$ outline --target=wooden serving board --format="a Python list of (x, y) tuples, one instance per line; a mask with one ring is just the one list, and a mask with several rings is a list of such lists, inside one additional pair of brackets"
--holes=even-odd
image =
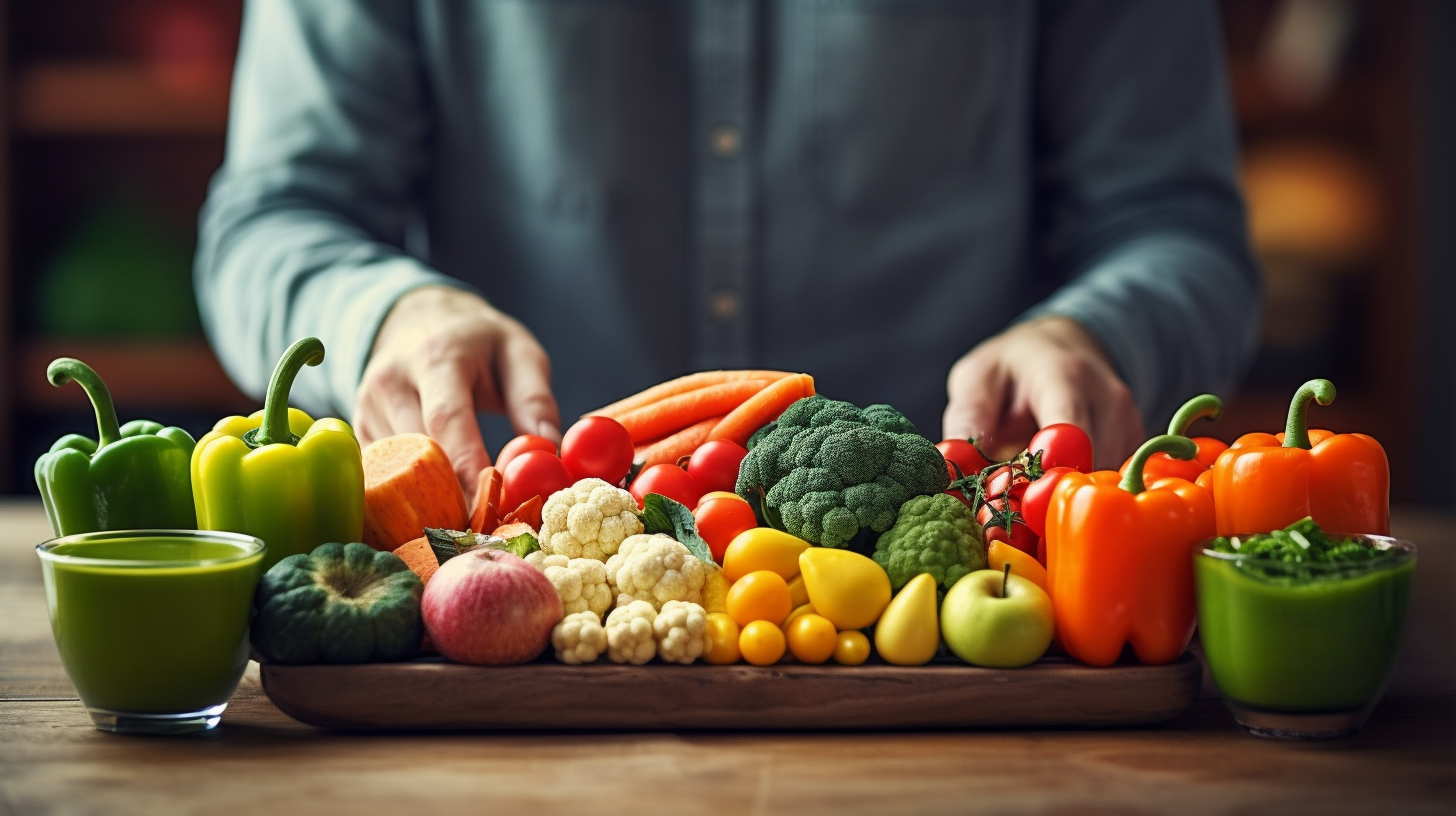
[(985, 669), (952, 662), (919, 667), (780, 664), (771, 667), (651, 664), (639, 666), (604, 663), (576, 667), (547, 661), (508, 667), (479, 667), (452, 663), (441, 658), (346, 666), (262, 664), (261, 674), (264, 691), (281, 710), (303, 723), (337, 729), (866, 729), (883, 728), (1137, 725), (1164, 721), (1188, 709), (1200, 692), (1201, 662), (1189, 652), (1173, 663), (1161, 666), (1130, 664), (1097, 669), (1055, 656), (1018, 670)]

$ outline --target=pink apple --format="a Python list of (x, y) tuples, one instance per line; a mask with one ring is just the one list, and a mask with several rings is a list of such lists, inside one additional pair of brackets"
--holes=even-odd
[(563, 617), (562, 603), (552, 584), (542, 573), (518, 556), (493, 549), (477, 549), (447, 560), (427, 583), (422, 602), (423, 620), (432, 643), (444, 656), (457, 662), (480, 665), (506, 665), (531, 662), (549, 646), (551, 630)]

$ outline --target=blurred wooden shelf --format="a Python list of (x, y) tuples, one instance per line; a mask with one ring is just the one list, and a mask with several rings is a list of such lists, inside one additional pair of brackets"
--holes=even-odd
[(15, 130), (25, 135), (220, 135), (225, 131), (228, 106), (228, 77), (224, 71), (178, 77), (144, 65), (112, 62), (55, 62), (34, 64), (20, 70), (15, 82)]
[(20, 405), (25, 409), (42, 411), (84, 409), (84, 396), (71, 388), (53, 388), (46, 379), (46, 367), (57, 357), (74, 357), (87, 363), (103, 377), (117, 406), (150, 407), (163, 406), (173, 409), (244, 413), (257, 409), (257, 403), (242, 394), (230, 380), (208, 345), (200, 339), (157, 340), (131, 340), (46, 338), (23, 340), (20, 344), (16, 386)]

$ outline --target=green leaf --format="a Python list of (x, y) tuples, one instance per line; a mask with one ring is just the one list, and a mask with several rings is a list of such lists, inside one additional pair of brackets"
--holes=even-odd
[(644, 499), (644, 506), (640, 516), (646, 534), (659, 533), (669, 535), (684, 545), (697, 558), (707, 564), (716, 564), (706, 543), (697, 532), (695, 521), (690, 510), (682, 504), (661, 494), (649, 493)]
[(487, 545), (491, 548), (508, 552), (522, 558), (541, 549), (537, 538), (530, 533), (524, 533), (509, 539), (502, 539), (491, 536)]
[(461, 549), (457, 539), (465, 535), (459, 531), (454, 531), (437, 528), (427, 528), (425, 530), (426, 538), (440, 565), (461, 553)]

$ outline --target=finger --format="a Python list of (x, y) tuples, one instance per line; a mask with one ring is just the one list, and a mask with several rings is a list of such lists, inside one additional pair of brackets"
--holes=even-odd
[(469, 493), (473, 489), (479, 474), (488, 463), (475, 411), (474, 390), (469, 374), (455, 358), (431, 362), (417, 377), (418, 389), (424, 431), (439, 443), (449, 458), (464, 489)]
[(1092, 435), (1097, 468), (1116, 470), (1143, 440), (1144, 433), (1140, 414), (1128, 388), (1114, 375), (1110, 375), (1103, 381), (1098, 400), (1093, 408), (1093, 428)]
[(382, 416), (388, 427), (388, 434), (415, 433), (422, 433), (426, 432), (418, 390), (402, 378), (377, 378), (371, 390), (375, 408)]
[(517, 433), (539, 435), (559, 442), (561, 437), (559, 408), (550, 387), (550, 369), (549, 360), (543, 348), (528, 334), (523, 331), (510, 333), (498, 358), (499, 387), (503, 399), (505, 411)]
[(373, 390), (361, 387), (357, 395), (357, 403), (351, 424), (358, 442), (361, 448), (388, 435), (387, 423), (383, 420), (383, 414), (374, 403)]
[(996, 362), (983, 362), (986, 358), (973, 352), (953, 366), (947, 381), (948, 404), (943, 416), (943, 439), (960, 439), (975, 438), (984, 449), (995, 444), (995, 437), (999, 433), (1009, 394), (1010, 379), (1006, 371)]

